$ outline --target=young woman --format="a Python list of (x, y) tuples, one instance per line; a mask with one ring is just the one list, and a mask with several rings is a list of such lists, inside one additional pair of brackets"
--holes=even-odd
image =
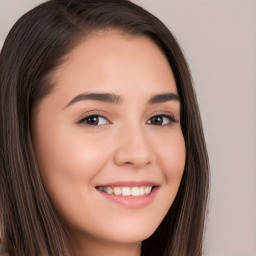
[(208, 189), (208, 160), (199, 112), (188, 67), (178, 44), (169, 30), (156, 17), (127, 0), (51, 0), (37, 7), (26, 14), (15, 24), (7, 38), (0, 55), (0, 141), (1, 147), (0, 164), (0, 232), (2, 245), (10, 256), (51, 256), (92, 256), (97, 255), (140, 256), (197, 256), (202, 255), (202, 244)]

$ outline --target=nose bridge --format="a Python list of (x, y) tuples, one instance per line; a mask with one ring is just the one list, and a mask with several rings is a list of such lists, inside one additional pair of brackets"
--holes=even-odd
[(151, 163), (153, 154), (152, 153), (152, 149), (150, 145), (150, 141), (145, 128), (142, 124), (136, 123), (131, 123), (124, 127), (120, 128), (116, 149), (115, 156), (115, 160), (118, 165), (125, 165), (129, 164), (135, 167), (142, 167)]

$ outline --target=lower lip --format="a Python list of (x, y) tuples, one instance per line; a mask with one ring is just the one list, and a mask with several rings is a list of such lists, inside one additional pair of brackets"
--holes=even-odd
[(142, 196), (138, 196), (134, 197), (130, 196), (118, 196), (113, 194), (109, 194), (97, 189), (98, 192), (105, 198), (114, 202), (121, 205), (132, 208), (138, 208), (145, 207), (151, 204), (153, 201), (155, 197), (159, 187), (154, 187), (154, 189), (150, 192), (152, 193)]

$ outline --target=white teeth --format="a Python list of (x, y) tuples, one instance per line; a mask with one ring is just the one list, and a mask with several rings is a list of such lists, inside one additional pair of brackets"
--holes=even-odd
[(122, 195), (125, 196), (130, 196), (132, 193), (130, 188), (128, 187), (124, 187), (120, 190), (122, 191)]
[[(133, 187), (131, 190), (132, 196), (139, 196), (140, 194), (140, 189), (137, 187)], [(143, 192), (143, 194), (144, 194), (144, 193)]]
[(113, 192), (115, 195), (121, 195), (121, 189), (118, 187), (114, 187)]
[(149, 194), (151, 192), (152, 188), (153, 187), (146, 187), (145, 190), (145, 194)]
[(107, 187), (106, 193), (107, 191), (108, 194), (112, 194), (113, 193), (113, 189), (111, 187)]
[(151, 186), (143, 186), (141, 187), (99, 187), (99, 191), (100, 190), (107, 193), (108, 194), (113, 194), (119, 196), (135, 196), (133, 197), (146, 195), (150, 193), (151, 193), (153, 187)]

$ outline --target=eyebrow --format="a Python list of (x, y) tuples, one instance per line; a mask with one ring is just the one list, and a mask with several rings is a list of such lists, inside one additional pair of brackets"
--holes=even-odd
[[(91, 100), (104, 102), (114, 104), (118, 104), (122, 103), (122, 98), (119, 96), (115, 94), (103, 93), (83, 93), (78, 95), (74, 98), (67, 104), (65, 108), (66, 108), (75, 103), (80, 101)], [(148, 104), (157, 104), (166, 102), (171, 101), (180, 101), (180, 99), (178, 95), (174, 93), (165, 93), (161, 94), (158, 94), (153, 96), (148, 100)]]
[(117, 104), (122, 102), (121, 97), (117, 95), (113, 94), (105, 93), (83, 93), (78, 95), (74, 98), (67, 104), (65, 108), (66, 108), (71, 105), (77, 102), (87, 100), (91, 100), (104, 102), (113, 104)]
[(177, 94), (173, 93), (163, 93), (165, 94), (160, 94), (152, 96), (149, 100), (148, 103), (151, 104), (156, 104), (163, 103), (169, 101), (179, 101), (180, 103), (180, 98)]

